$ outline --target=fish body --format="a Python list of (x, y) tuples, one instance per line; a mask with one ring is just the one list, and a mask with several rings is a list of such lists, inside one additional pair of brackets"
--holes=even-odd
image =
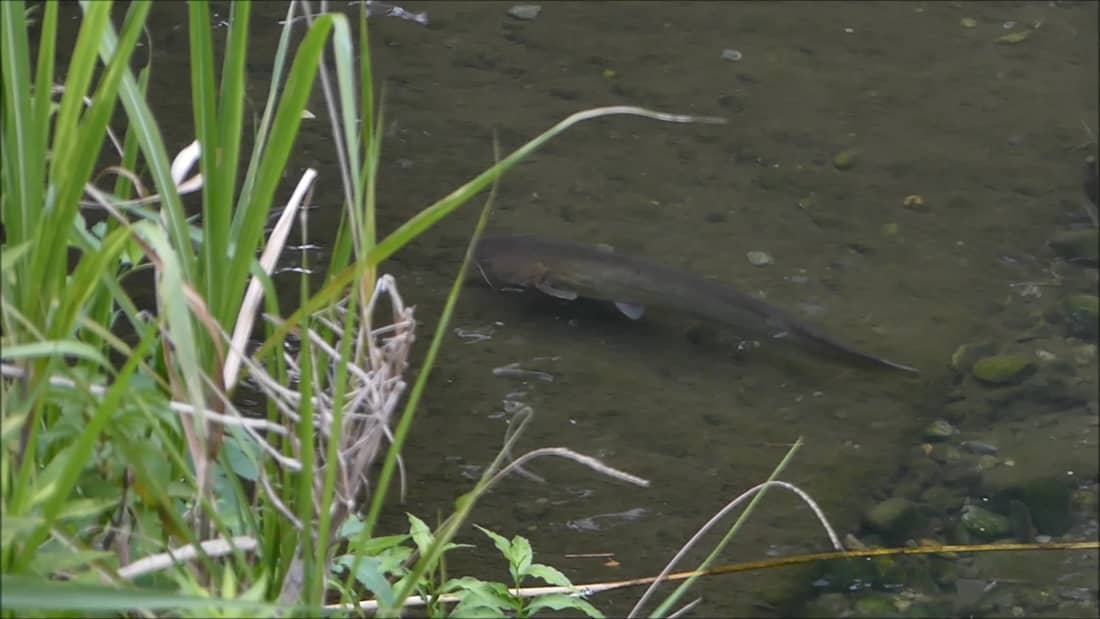
[(914, 368), (855, 350), (833, 339), (817, 327), (803, 322), (777, 307), (718, 282), (705, 279), (695, 274), (645, 259), (618, 254), (609, 248), (525, 235), (487, 235), (479, 241), (474, 257), (476, 265), (487, 282), (494, 287), (517, 286), (536, 289), (555, 297), (570, 300), (581, 297), (613, 302), (625, 314), (634, 319), (641, 318), (646, 304), (667, 307), (757, 333), (788, 336), (797, 341), (818, 345), (852, 361), (916, 372)]

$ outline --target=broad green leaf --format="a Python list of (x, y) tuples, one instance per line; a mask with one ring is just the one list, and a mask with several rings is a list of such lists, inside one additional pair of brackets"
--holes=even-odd
[(597, 619), (601, 619), (605, 616), (588, 602), (578, 597), (573, 597), (563, 594), (549, 594), (534, 598), (527, 606), (526, 609), (528, 616), (533, 616), (540, 610), (544, 609), (559, 610), (578, 610), (590, 617)]
[(440, 587), (439, 592), (442, 594), (449, 593), (470, 588), (470, 586), (481, 581), (472, 577), (461, 577), (459, 578), (451, 578), (444, 582)]
[(411, 514), (407, 514), (410, 525), (410, 534), (420, 553), (425, 554), (433, 541), (433, 535), (430, 529), (422, 520)]
[(533, 554), (529, 541), (520, 535), (515, 535), (511, 541), (511, 548), (508, 557), (513, 578), (517, 584), (522, 582), (532, 562)]
[(241, 477), (250, 481), (255, 481), (258, 477), (258, 457), (260, 448), (250, 441), (242, 431), (241, 437), (234, 433), (227, 437), (224, 443), (225, 454), (234, 473)]
[(464, 601), (457, 605), (447, 617), (466, 619), (494, 619), (510, 616), (504, 611), (512, 609), (506, 605), (502, 607), (484, 603), (481, 599), (472, 599), (470, 602)]
[(364, 527), (363, 522), (356, 514), (351, 514), (345, 520), (337, 532), (337, 535), (342, 538), (349, 538), (357, 534)]
[[(380, 538), (372, 538), (361, 543), (357, 540), (350, 547), (357, 553), (361, 553), (367, 555), (374, 555), (396, 547), (406, 542), (410, 536), (408, 533), (402, 533), (398, 535), (384, 535)], [(359, 526), (349, 535), (359, 534), (359, 530), (363, 527), (362, 521), (359, 521)]]
[(500, 583), (482, 581), (471, 577), (464, 577), (453, 581), (451, 585), (455, 587), (462, 599), (449, 616), (456, 617), (467, 617), (467, 612), (474, 613), (476, 609), (483, 608), (514, 611), (520, 609), (521, 601), (513, 597), (505, 586)]
[(474, 526), (481, 531), (493, 541), (496, 547), (504, 556), (510, 560), (512, 555), (511, 542), (502, 536), (496, 533), (475, 524)]
[[(393, 604), (394, 591), (387, 577), (387, 571), (379, 559), (372, 557), (362, 557), (356, 568), (355, 579), (372, 593), (381, 604), (388, 606)], [(346, 569), (352, 569), (353, 557), (346, 555), (336, 561)]]
[(527, 571), (527, 575), (539, 578), (551, 585), (569, 587), (573, 586), (569, 579), (557, 569), (544, 564), (533, 563)]

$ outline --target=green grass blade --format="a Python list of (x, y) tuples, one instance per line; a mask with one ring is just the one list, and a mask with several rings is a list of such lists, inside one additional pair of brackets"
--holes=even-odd
[(120, 613), (125, 614), (136, 610), (159, 611), (193, 610), (213, 614), (212, 609), (234, 609), (274, 617), (286, 612), (285, 608), (268, 603), (254, 602), (242, 600), (182, 595), (168, 591), (133, 588), (119, 589), (106, 586), (52, 580), (5, 574), (0, 577), (0, 587), (5, 593), (0, 599), (0, 608), (10, 611), (32, 612), (53, 611)]
[[(368, 10), (365, 4), (360, 3), (359, 24), (359, 49), (362, 50), (360, 61), (360, 122), (361, 140), (365, 145), (368, 153), (378, 153), (375, 143), (375, 135), (381, 135), (374, 130), (374, 110), (372, 66), (369, 42), (367, 19)], [(364, 241), (368, 250), (376, 244), (374, 198), (374, 172), (365, 167), (372, 166), (376, 171), (378, 158), (372, 158), (369, 154), (364, 160), (364, 167), (359, 176), (367, 181), (367, 203)]]
[(340, 14), (334, 14), (332, 45), (336, 67), (339, 104), (337, 108), (340, 115), (339, 124), (335, 126), (337, 139), (343, 141), (343, 150), (347, 159), (345, 163), (346, 168), (340, 172), (345, 179), (345, 199), (352, 207), (352, 212), (358, 212), (363, 203), (363, 183), (360, 174), (361, 163), (360, 134), (356, 114), (358, 108), (355, 103), (354, 50), (349, 26), (346, 17)]
[(632, 106), (613, 106), (582, 111), (569, 116), (507, 156), (498, 163), (410, 219), (380, 242), (370, 257), (372, 264), (376, 264), (387, 258), (414, 238), (429, 228), (487, 186), (502, 174), (550, 140), (572, 126), (585, 120), (614, 115), (635, 115), (670, 122), (682, 122), (723, 123), (725, 119), (666, 114)]
[[(126, 111), (129, 130), (133, 131), (139, 144), (150, 174), (161, 197), (160, 217), (165, 221), (169, 236), (180, 257), (179, 264), (187, 281), (193, 281), (194, 257), (191, 240), (192, 231), (170, 172), (171, 164), (158, 126), (145, 98), (144, 91), (130, 72), (125, 70), (119, 91), (121, 100)], [(112, 30), (108, 29), (100, 40), (99, 54), (106, 58), (111, 58), (118, 43)]]
[[(41, 134), (29, 145), (39, 150), (23, 152), (26, 158), (41, 157), (33, 162), (41, 175), (37, 178), (40, 182), (44, 176), (47, 163), (44, 156), (50, 133), (51, 107), (56, 59), (56, 44), (58, 13), (58, 3), (47, 3), (45, 7), (39, 39), (34, 96), (34, 126)], [(38, 196), (28, 196), (29, 204), (41, 204), (41, 185), (35, 188)]]
[(107, 370), (111, 365), (98, 349), (85, 343), (74, 340), (49, 340), (23, 344), (4, 344), (0, 357), (7, 362), (39, 358), (67, 356), (92, 362)]
[(296, 2), (290, 2), (287, 6), (287, 11), (274, 57), (271, 81), (263, 114), (254, 139), (251, 155), (238, 200), (238, 206), (233, 218), (230, 237), (236, 238), (245, 219), (246, 205), (251, 203), (259, 167), (266, 144), (279, 93), (289, 47)]
[[(726, 547), (750, 516), (757, 504), (762, 500), (767, 489), (765, 485), (753, 498), (723, 538), (712, 550), (704, 560), (697, 568), (696, 574), (681, 582), (675, 590), (651, 613), (650, 617), (665, 617), (673, 607), (705, 570), (709, 568)], [(774, 481), (788, 465), (804, 442), (800, 436), (773, 470), (767, 481)]]
[[(176, 366), (183, 380), (183, 393), (177, 395), (199, 409), (204, 408), (202, 381), (200, 375), (201, 367), (196, 335), (190, 307), (183, 293), (187, 282), (183, 274), (178, 256), (161, 227), (142, 220), (134, 225), (134, 233), (145, 241), (155, 254), (159, 263), (157, 289), (160, 312), (171, 344)], [(205, 424), (197, 416), (193, 421), (197, 436), (205, 438)]]
[(80, 313), (85, 310), (89, 298), (98, 290), (103, 290), (97, 286), (102, 278), (115, 277), (118, 257), (131, 240), (130, 229), (121, 227), (116, 229), (105, 238), (98, 249), (92, 249), (83, 255), (70, 277), (60, 309), (54, 320), (60, 325), (59, 330), (65, 333), (72, 332)]
[[(219, 92), (218, 121), (218, 154), (214, 176), (218, 191), (210, 196), (215, 202), (209, 205), (204, 216), (210, 218), (211, 224), (205, 227), (207, 243), (218, 249), (229, 246), (229, 233), (232, 223), (241, 146), (243, 119), (247, 80), (245, 72), (248, 53), (248, 31), (251, 7), (249, 2), (231, 3), (228, 33), (223, 54), (224, 58)], [(219, 261), (207, 263), (206, 279), (208, 299), (220, 301), (213, 303), (218, 320), (229, 320), (238, 300), (220, 295), (219, 291), (225, 289), (224, 270)]]
[(226, 279), (227, 285), (223, 293), (231, 299), (242, 299), (248, 275), (268, 213), (285, 168), (301, 122), (301, 114), (310, 95), (314, 79), (334, 19), (329, 15), (321, 15), (313, 24), (298, 47), (257, 174), (254, 192), (249, 203), (243, 206), (243, 222), (237, 229), (236, 243)]
[[(377, 522), (391, 480), (396, 468), (397, 460), (409, 430), (422, 394), (445, 334), (449, 332), (449, 325), (477, 244), (486, 225), (496, 193), (495, 185), (480, 215), (469, 243), (462, 263), (454, 280), (427, 352), (394, 432), (394, 437), (387, 451), (371, 501), (370, 508), (365, 519), (361, 539), (369, 538)], [(398, 608), (411, 593), (428, 566), (435, 565), (449, 540), (440, 536), (432, 544), (433, 550), (419, 560), (410, 576), (404, 580), (404, 585), (395, 596), (395, 603)], [(349, 573), (349, 585), (351, 576), (357, 572), (359, 557)]]
[[(203, 279), (198, 283), (203, 296), (209, 301), (215, 299), (218, 289), (216, 285), (221, 276), (214, 266), (220, 259), (224, 261), (226, 232), (218, 215), (216, 201), (223, 200), (222, 175), (216, 172), (221, 154), (218, 138), (218, 121), (215, 104), (216, 96), (216, 80), (209, 5), (205, 2), (188, 2), (191, 100), (196, 136), (201, 148), (199, 165), (204, 181), (202, 188), (202, 224), (204, 242), (201, 247), (202, 268), (198, 271)], [(220, 308), (214, 305), (215, 316), (221, 316)]]
[(5, 210), (4, 219), (7, 234), (14, 240), (24, 240), (27, 236), (27, 230), (34, 227), (33, 212), (29, 211), (28, 184), (33, 174), (31, 167), (37, 165), (39, 161), (15, 155), (28, 151), (39, 134), (35, 128), (32, 104), (35, 100), (31, 82), (30, 56), (24, 7), (20, 3), (8, 2), (0, 5), (0, 50), (0, 62), (3, 69), (3, 98), (4, 142), (5, 156), (3, 161), (4, 169)]
[[(22, 222), (24, 226), (33, 223), (34, 227), (26, 227), (22, 232), (34, 236), (36, 246), (58, 248), (66, 246), (74, 208), (61, 202), (57, 186), (70, 188), (65, 194), (71, 196), (71, 186), (85, 183), (86, 178), (76, 178), (77, 169), (69, 166), (79, 147), (78, 125), (84, 108), (83, 98), (91, 82), (96, 62), (95, 47), (101, 32), (108, 26), (110, 4), (105, 2), (89, 8), (82, 21), (66, 76), (60, 106), (53, 125), (54, 145), (48, 174), (55, 191), (45, 195), (39, 193), (38, 202), (24, 204), (23, 211), (28, 217)], [(53, 300), (63, 285), (62, 263), (64, 251), (39, 251), (34, 253), (24, 285), (32, 285), (38, 290), (33, 295), (28, 287), (24, 310), (27, 316), (35, 321), (44, 319), (41, 308)], [(27, 154), (45, 155), (44, 150), (30, 145), (41, 136), (42, 129), (33, 125), (34, 119), (43, 117), (39, 111), (31, 112), (30, 102), (36, 100), (35, 93), (26, 91), (17, 93), (22, 99), (17, 102), (12, 100), (15, 125), (5, 128), (18, 134), (19, 144), (10, 146), (31, 149)], [(5, 60), (4, 89), (29, 87), (29, 65), (24, 64), (26, 48), (17, 42), (26, 36), (25, 30), (21, 37), (6, 34), (4, 58), (17, 54), (10, 60)], [(30, 166), (38, 166), (45, 158), (26, 162), (18, 172), (17, 190), (27, 199), (27, 181), (41, 182), (41, 175), (32, 172)], [(23, 8), (20, 3), (5, 3), (5, 32), (19, 21), (26, 28), (21, 16), (17, 19), (7, 12), (22, 12)], [(10, 151), (5, 159), (27, 159), (23, 150)]]

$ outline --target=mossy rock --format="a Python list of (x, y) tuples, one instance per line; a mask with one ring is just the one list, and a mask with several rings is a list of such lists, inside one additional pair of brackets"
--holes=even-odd
[(1031, 356), (1023, 354), (1004, 354), (985, 357), (977, 361), (971, 369), (975, 378), (984, 383), (994, 385), (1002, 385), (1015, 383), (1020, 381), (1034, 371), (1035, 361)]
[(938, 484), (927, 487), (921, 495), (921, 501), (941, 512), (953, 512), (963, 507), (965, 495), (956, 488), (952, 488)]
[(922, 433), (922, 437), (929, 442), (938, 442), (946, 440), (959, 433), (958, 429), (954, 427), (951, 423), (943, 419), (936, 419), (927, 425)]
[(848, 596), (842, 593), (836, 592), (829, 592), (816, 597), (805, 604), (802, 610), (802, 614), (807, 617), (824, 619), (829, 618), (848, 616), (850, 607)]
[(1013, 532), (1012, 523), (1008, 517), (976, 505), (967, 505), (963, 510), (961, 517), (962, 523), (971, 534), (983, 539), (990, 540), (1006, 537)]
[(1090, 294), (1074, 294), (1065, 298), (1062, 304), (1062, 312), (1070, 334), (1072, 336), (1087, 340), (1096, 339), (1100, 330), (1100, 297)]
[(1007, 510), (1013, 502), (1017, 501), (1028, 509), (1031, 520), (1038, 532), (1046, 535), (1057, 536), (1065, 534), (1072, 525), (1071, 500), (1074, 488), (1065, 480), (1053, 478), (1031, 478), (1002, 488), (992, 497), (996, 506), (1004, 506)]
[(1098, 260), (1100, 237), (1098, 228), (1086, 228), (1061, 231), (1048, 241), (1049, 246), (1060, 256), (1067, 260), (1089, 264), (1096, 264)]
[(893, 542), (902, 542), (918, 533), (922, 524), (922, 518), (913, 502), (901, 497), (894, 497), (880, 502), (869, 509), (865, 514), (864, 519), (870, 529), (881, 534), (884, 538)]
[(996, 348), (992, 340), (985, 340), (981, 341), (960, 345), (952, 355), (951, 360), (951, 367), (958, 372), (963, 373), (970, 371), (976, 362), (981, 358), (992, 355), (996, 352)]
[(852, 617), (874, 617), (878, 618), (897, 617), (901, 616), (897, 609), (896, 609), (890, 596), (877, 593), (869, 593), (859, 596), (852, 605)]
[(846, 149), (835, 154), (833, 158), (833, 164), (836, 169), (842, 171), (851, 169), (856, 164), (860, 157), (861, 153), (859, 150), (853, 149)]

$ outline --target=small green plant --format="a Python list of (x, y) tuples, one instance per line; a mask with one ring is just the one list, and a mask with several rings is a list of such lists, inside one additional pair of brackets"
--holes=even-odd
[[(333, 571), (337, 575), (345, 573), (354, 566), (356, 582), (372, 593), (378, 606), (384, 608), (393, 605), (395, 592), (412, 577), (415, 592), (429, 617), (532, 617), (542, 610), (578, 610), (591, 617), (603, 616), (594, 606), (579, 597), (562, 593), (560, 589), (576, 589), (567, 577), (552, 566), (533, 562), (533, 551), (527, 538), (517, 535), (510, 540), (492, 531), (476, 525), (495, 545), (508, 562), (511, 583), (488, 581), (470, 576), (446, 579), (443, 560), (436, 561), (428, 571), (419, 575), (409, 567), (414, 554), (423, 555), (439, 542), (438, 537), (422, 520), (408, 513), (409, 533), (370, 538), (365, 540), (357, 539), (364, 523), (357, 518), (350, 519), (340, 531), (340, 537), (348, 540), (347, 552), (334, 558)], [(531, 577), (540, 579), (553, 587), (553, 591), (543, 593), (536, 589), (520, 589)], [(443, 542), (442, 553), (473, 545)], [(351, 591), (342, 591), (347, 599), (355, 597)], [(416, 603), (416, 596), (408, 599)]]
[[(357, 517), (350, 518), (340, 532), (341, 537), (349, 540), (346, 553), (334, 558), (333, 570), (337, 575), (355, 569), (354, 580), (372, 593), (376, 601), (383, 607), (393, 606), (395, 602), (395, 582), (398, 589), (410, 578), (415, 578), (414, 585), (416, 592), (425, 603), (429, 617), (444, 616), (440, 599), (441, 588), (442, 561), (438, 562), (422, 575), (415, 576), (409, 568), (409, 560), (415, 552), (424, 555), (436, 540), (428, 525), (412, 514), (407, 514), (410, 533), (366, 538), (359, 535), (365, 523)], [(471, 546), (447, 542), (442, 546), (442, 553)], [(348, 599), (355, 598), (349, 592), (345, 592)], [(415, 547), (406, 544), (410, 539)]]
[(521, 596), (518, 591), (529, 577), (538, 578), (553, 586), (573, 588), (572, 584), (566, 576), (551, 566), (533, 562), (534, 553), (528, 540), (517, 534), (510, 540), (485, 528), (474, 525), (491, 539), (496, 547), (508, 561), (512, 584), (512, 589), (499, 582), (487, 582), (469, 577), (453, 579), (444, 584), (442, 593), (457, 592), (461, 600), (449, 616), (458, 617), (497, 617), (501, 616), (532, 617), (543, 609), (580, 611), (590, 617), (604, 617), (601, 613), (589, 603), (579, 597), (555, 592), (532, 596)]

